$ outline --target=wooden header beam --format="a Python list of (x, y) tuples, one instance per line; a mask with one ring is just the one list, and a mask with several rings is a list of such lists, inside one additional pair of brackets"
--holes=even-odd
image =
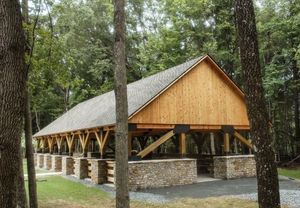
[[(137, 130), (148, 129), (170, 130), (175, 128), (176, 124), (136, 124), (136, 128)], [(186, 124), (190, 127), (190, 130), (194, 130), (209, 131), (215, 131), (222, 130), (222, 127), (226, 126), (224, 125), (205, 125), (189, 124), (191, 125)], [(232, 127), (237, 130), (250, 130), (250, 127), (245, 125), (233, 125)]]

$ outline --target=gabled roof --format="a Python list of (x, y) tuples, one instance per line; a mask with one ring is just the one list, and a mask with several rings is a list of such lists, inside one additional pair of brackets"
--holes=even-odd
[[(78, 104), (58, 118), (33, 136), (36, 137), (73, 131), (93, 128), (115, 124), (115, 98), (114, 91), (111, 91)], [(128, 103), (128, 113), (129, 117), (143, 107), (167, 87), (173, 83), (190, 69), (208, 56), (203, 56), (191, 60), (179, 65), (142, 79), (127, 85)]]

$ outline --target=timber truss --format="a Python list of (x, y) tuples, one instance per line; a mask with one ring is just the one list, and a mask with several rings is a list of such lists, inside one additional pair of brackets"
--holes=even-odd
[[(177, 134), (179, 137), (179, 152), (182, 156), (186, 154), (186, 134), (189, 132), (210, 132), (221, 131), (223, 132), (224, 146), (224, 153), (226, 154), (230, 152), (230, 135), (233, 136), (250, 149), (254, 149), (252, 143), (238, 132), (238, 129), (245, 130), (245, 126), (233, 126), (227, 125), (219, 126), (221, 125), (209, 126), (202, 125), (164, 124), (129, 124), (128, 129), (128, 152), (131, 156), (132, 144), (132, 138), (142, 136), (154, 136), (161, 135), (158, 139), (141, 150), (137, 155), (141, 158), (145, 157), (161, 145)], [(94, 128), (52, 135), (36, 137), (38, 150), (48, 148), (50, 153), (53, 153), (55, 143), (57, 146), (58, 152), (61, 153), (63, 143), (68, 147), (69, 154), (72, 155), (75, 148), (75, 139), (79, 140), (83, 154), (86, 155), (88, 150), (88, 146), (91, 138), (95, 138), (99, 146), (99, 152), (102, 158), (105, 154), (107, 144), (109, 139), (115, 133), (115, 126), (105, 126), (107, 127)]]

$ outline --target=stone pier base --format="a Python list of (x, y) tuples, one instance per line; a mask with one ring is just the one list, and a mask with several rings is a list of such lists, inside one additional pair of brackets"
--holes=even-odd
[(256, 175), (256, 165), (254, 157), (254, 155), (238, 155), (236, 156), (218, 156), (214, 157), (214, 177), (217, 178), (226, 179), (230, 179), (248, 177), (255, 177)]
[(88, 178), (88, 160), (85, 158), (74, 158), (75, 163), (74, 166), (74, 173), (77, 178), (80, 179)]
[(109, 160), (105, 159), (92, 159), (90, 160), (91, 166), (91, 181), (95, 184), (102, 184), (107, 182), (107, 163), (105, 163)]
[(129, 167), (129, 189), (133, 191), (141, 189), (163, 187), (170, 186), (191, 184), (196, 183), (197, 179), (197, 164), (195, 159), (163, 159), (159, 160), (131, 161), (128, 163)]
[(44, 154), (37, 154), (37, 167), (39, 168), (43, 168), (44, 166)]
[(34, 153), (34, 166), (37, 167), (38, 166), (37, 161), (37, 153)]
[(51, 170), (52, 166), (52, 156), (49, 154), (45, 154), (44, 157), (44, 167), (43, 168), (47, 170)]
[(73, 157), (69, 156), (65, 156), (63, 157), (62, 158), (62, 171), (63, 175), (70, 175), (74, 174), (74, 161)]
[(52, 155), (52, 167), (51, 169), (55, 172), (61, 172), (62, 170), (62, 156), (58, 155)]

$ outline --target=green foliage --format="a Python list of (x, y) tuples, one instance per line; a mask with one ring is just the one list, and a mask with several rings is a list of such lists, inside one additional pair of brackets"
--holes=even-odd
[[(34, 114), (34, 129), (45, 126), (64, 112), (80, 102), (113, 89), (113, 6), (111, 0), (69, 0), (53, 1), (47, 0), (41, 6), (41, 10), (35, 34), (29, 33), (30, 40), (35, 36), (35, 45), (32, 58), (27, 60), (31, 62), (30, 83), (32, 95), (32, 110)], [(212, 0), (128, 0), (126, 7), (126, 64), (128, 72), (128, 83), (207, 53), (209, 53), (242, 88), (241, 72), (235, 27), (234, 1)], [(264, 84), (277, 150), (283, 154), (293, 154), (298, 140), (295, 129), (295, 105), (300, 86), (299, 76), (300, 56), (300, 7), (296, 0), (258, 0), (256, 11), (260, 50)], [(39, 1), (32, 1), (30, 10), (31, 25), (24, 25), (29, 31), (33, 31), (33, 25), (38, 13)]]
[(264, 71), (264, 85), (268, 102), (274, 130), (277, 148), (282, 154), (293, 154), (295, 151), (295, 141), (299, 140), (300, 138), (296, 138), (294, 118), (295, 114), (295, 102), (300, 102), (295, 95), (299, 93), (299, 67), (297, 67), (297, 48), (299, 48), (300, 42), (299, 33), (300, 35), (299, 18), (300, 7), (294, 0), (288, 1), (281, 0), (277, 1), (271, 1), (261, 1), (263, 7), (258, 10), (258, 26), (260, 38), (260, 48), (262, 63)]

